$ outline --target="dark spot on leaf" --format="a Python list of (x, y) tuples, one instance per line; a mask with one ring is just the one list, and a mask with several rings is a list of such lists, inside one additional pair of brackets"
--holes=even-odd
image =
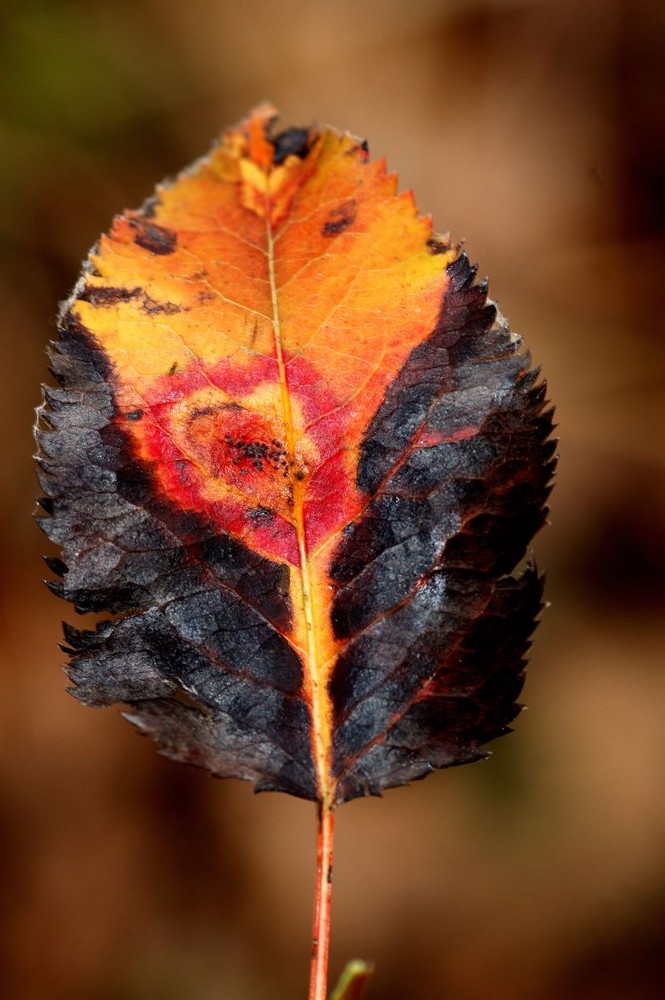
[(274, 148), (273, 162), (277, 165), (281, 164), (290, 155), (295, 155), (302, 159), (306, 157), (310, 150), (309, 129), (305, 128), (291, 127), (282, 131), (272, 138), (270, 140)]
[(367, 162), (369, 155), (369, 148), (367, 140), (362, 140), (347, 151), (346, 155), (358, 155), (363, 162)]
[(136, 421), (141, 419), (143, 415), (143, 411), (140, 409), (130, 411), (125, 414), (126, 418), (131, 421)]
[(99, 307), (109, 307), (135, 300), (140, 300), (140, 308), (148, 315), (161, 314), (172, 315), (188, 309), (172, 302), (161, 303), (149, 295), (139, 286), (130, 289), (110, 286), (104, 287), (86, 286), (79, 298)]
[(438, 255), (447, 252), (450, 248), (450, 240), (447, 241), (438, 237), (433, 237), (427, 240), (427, 245), (432, 255)]
[(134, 232), (134, 242), (139, 246), (156, 255), (167, 255), (173, 253), (177, 244), (177, 236), (175, 232), (167, 228), (153, 223), (139, 216), (130, 218), (129, 223)]
[(330, 237), (338, 235), (346, 229), (354, 222), (357, 212), (357, 205), (355, 199), (351, 198), (344, 202), (333, 210), (328, 217), (322, 228), (321, 233), (324, 237)]
[(233, 454), (233, 464), (238, 465), (245, 461), (249, 461), (257, 471), (262, 472), (264, 461), (270, 458), (270, 448), (267, 443), (258, 441), (248, 441), (241, 439), (234, 439), (230, 436), (225, 436), (224, 440)]
[(188, 311), (188, 308), (169, 301), (163, 303), (156, 300), (144, 292), (142, 299), (142, 308), (145, 313), (149, 315), (161, 314), (170, 315), (176, 314), (184, 311)]
[(190, 420), (194, 420), (204, 416), (210, 416), (217, 412), (224, 411), (231, 411), (238, 412), (243, 410), (244, 408), (235, 402), (229, 402), (227, 403), (223, 403), (213, 406), (198, 407), (193, 409), (191, 413)]
[(178, 368), (178, 366), (177, 362), (174, 362), (169, 369), (168, 373), (169, 375), (173, 375), (177, 372)]
[(80, 297), (81, 301), (86, 301), (95, 306), (111, 306), (123, 302), (127, 302), (141, 295), (142, 289), (138, 286), (131, 289), (116, 287), (102, 287), (86, 286)]
[(248, 511), (250, 520), (256, 524), (265, 524), (269, 523), (274, 519), (275, 513), (272, 509), (263, 506), (259, 506)]

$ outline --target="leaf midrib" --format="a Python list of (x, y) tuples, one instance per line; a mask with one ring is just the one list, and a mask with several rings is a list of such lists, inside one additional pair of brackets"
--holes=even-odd
[(333, 798), (330, 777), (330, 762), (331, 740), (329, 717), (329, 700), (326, 686), (320, 676), (319, 652), (317, 638), (315, 607), (304, 517), (304, 504), (305, 484), (294, 475), (296, 464), (296, 435), (283, 351), (278, 292), (275, 271), (275, 241), (271, 225), (270, 198), (266, 195), (266, 249), (272, 310), (272, 316), (282, 412), (285, 431), (290, 483), (293, 499), (293, 522), (297, 537), (303, 617), (306, 634), (306, 659), (304, 669), (309, 690), (312, 730), (312, 746), (317, 785), (321, 800), (330, 804)]

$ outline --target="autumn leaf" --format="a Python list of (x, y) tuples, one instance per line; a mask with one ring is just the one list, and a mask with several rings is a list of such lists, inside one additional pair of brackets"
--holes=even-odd
[(209, 156), (157, 191), (141, 210), (122, 214), (92, 252), (62, 316), (51, 362), (59, 386), (46, 389), (39, 436), (45, 532), (62, 547), (62, 559), (49, 562), (61, 579), (50, 586), (81, 610), (112, 613), (93, 632), (65, 627), (75, 696), (89, 705), (129, 704), (128, 718), (175, 759), (322, 803), (324, 809), (484, 756), (483, 744), (505, 732), (516, 713), (526, 650), (541, 604), (542, 584), (533, 566), (513, 575), (542, 519), (552, 471), (551, 412), (544, 409), (544, 386), (459, 247), (435, 233), (380, 161), (370, 162), (365, 143), (327, 127), (276, 129), (274, 109), (263, 105), (225, 135)]

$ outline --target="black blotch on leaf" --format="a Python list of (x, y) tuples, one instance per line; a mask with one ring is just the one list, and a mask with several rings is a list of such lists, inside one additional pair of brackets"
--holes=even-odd
[(362, 163), (367, 163), (369, 156), (369, 147), (366, 140), (359, 141), (346, 151), (345, 155), (350, 156), (358, 156)]
[(257, 525), (270, 523), (274, 519), (275, 513), (272, 509), (263, 506), (259, 506), (249, 511), (249, 517), (252, 522)]
[(124, 303), (136, 298), (142, 294), (142, 289), (138, 286), (131, 289), (111, 286), (103, 287), (98, 287), (87, 285), (79, 297), (82, 301), (86, 301), (95, 306), (112, 306), (120, 303)]
[[(525, 654), (542, 602), (542, 581), (533, 567), (518, 577), (506, 576), (523, 557), (531, 537), (543, 524), (553, 468), (550, 410), (545, 409), (545, 390), (516, 339), (487, 297), (487, 283), (474, 284), (476, 270), (462, 253), (447, 269), (449, 281), (437, 323), (428, 339), (413, 349), (371, 420), (362, 443), (356, 484), (370, 499), (365, 511), (345, 531), (332, 559), (329, 578), (336, 587), (331, 615), (335, 634), (342, 645), (329, 685), (334, 714), (333, 772), (337, 777), (339, 802), (423, 777), (432, 770), (481, 759), (485, 743), (504, 733), (518, 710), (515, 701), (522, 686)], [(423, 448), (417, 443), (423, 434), (441, 442)]]
[(449, 240), (446, 240), (439, 237), (433, 237), (427, 240), (427, 245), (432, 255), (436, 255), (444, 253), (449, 250), (451, 245)]
[(221, 411), (228, 411), (239, 412), (245, 409), (236, 402), (227, 402), (213, 406), (209, 405), (201, 407), (197, 407), (192, 410), (190, 417), (190, 422), (205, 416), (209, 416)]
[(169, 301), (165, 302), (160, 302), (154, 299), (145, 292), (142, 297), (142, 309), (148, 315), (162, 314), (169, 315), (173, 315), (182, 312), (188, 311), (188, 308)]
[(321, 233), (324, 237), (332, 237), (338, 235), (350, 226), (354, 222), (357, 212), (357, 205), (355, 199), (351, 198), (332, 210), (322, 228)]
[(168, 255), (175, 251), (177, 244), (177, 236), (174, 231), (149, 221), (143, 217), (137, 216), (129, 220), (130, 227), (134, 230), (134, 241), (136, 245), (156, 255)]
[(110, 307), (137, 299), (140, 308), (148, 315), (162, 314), (171, 315), (184, 311), (188, 309), (172, 302), (160, 302), (152, 297), (139, 286), (130, 289), (110, 286), (97, 287), (88, 285), (84, 289), (79, 298), (95, 306), (102, 307)]
[(309, 132), (308, 128), (291, 127), (282, 131), (270, 139), (274, 149), (273, 162), (279, 166), (289, 155), (294, 155), (303, 160), (310, 152)]

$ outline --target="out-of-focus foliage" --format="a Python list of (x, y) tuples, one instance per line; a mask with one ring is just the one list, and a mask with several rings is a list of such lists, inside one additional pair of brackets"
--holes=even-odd
[(63, 694), (53, 642), (62, 610), (37, 579), (42, 540), (32, 523), (31, 421), (58, 299), (67, 296), (86, 250), (120, 206), (137, 206), (158, 178), (196, 157), (221, 127), (267, 96), (293, 121), (324, 120), (367, 135), (434, 215), (435, 227), (467, 240), (503, 310), (542, 362), (558, 405), (562, 458), (552, 523), (539, 542), (551, 603), (535, 644), (519, 737), (500, 745), (489, 764), (440, 776), (372, 804), (354, 803), (340, 815), (332, 966), (352, 952), (375, 958), (374, 1000), (431, 1000), (431, 996), (533, 1000), (657, 998), (660, 991), (665, 903), (662, 700), (665, 501), (663, 334), (658, 313), (664, 254), (665, 124), (662, 107), (665, 15), (658, 0), (408, 0), (245, 2), (150, 0), (105, 4), (9, 0), (0, 12), (0, 200), (3, 474), (0, 478), (0, 658), (0, 880), (4, 886), (0, 992), (10, 1000), (59, 1000), (229, 997), (278, 1000), (304, 993), (313, 834), (309, 805), (274, 796), (256, 801), (242, 785), (220, 784), (159, 759), (112, 715), (84, 711)]

